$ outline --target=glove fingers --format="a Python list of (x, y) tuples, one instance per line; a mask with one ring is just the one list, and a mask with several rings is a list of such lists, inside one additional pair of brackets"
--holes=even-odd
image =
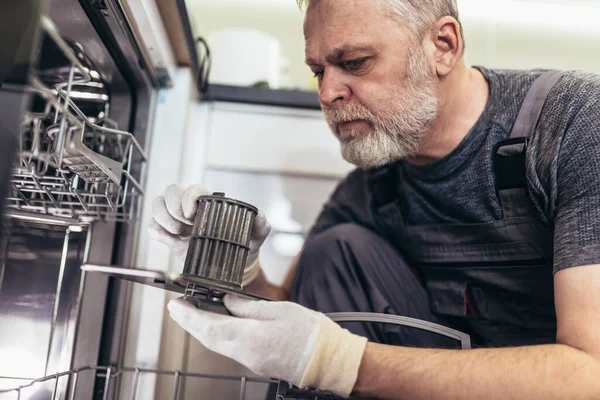
[(211, 193), (208, 189), (201, 185), (192, 185), (185, 190), (183, 194), (181, 203), (184, 217), (193, 222), (196, 212), (197, 208), (197, 198), (201, 196), (210, 195)]
[(306, 308), (298, 304), (291, 302), (259, 301), (246, 299), (231, 295), (224, 296), (224, 302), (226, 306), (233, 315), (244, 318), (251, 318), (259, 321), (288, 320), (302, 314), (307, 318), (313, 318), (317, 319), (321, 318), (323, 314)]
[(167, 307), (171, 316), (175, 319), (182, 321), (189, 327), (207, 334), (212, 333), (204, 331), (215, 329), (227, 331), (235, 325), (240, 323), (245, 320), (233, 316), (220, 314), (204, 310), (197, 308), (192, 304), (182, 298), (178, 298), (170, 301)]
[(236, 317), (253, 319), (261, 321), (266, 321), (279, 319), (287, 314), (288, 308), (286, 305), (288, 303), (279, 302), (259, 301), (247, 299), (232, 295), (226, 295), (224, 298), (224, 303), (228, 310)]
[(249, 332), (253, 332), (256, 327), (252, 327), (253, 321), (215, 313), (198, 309), (186, 301), (180, 298), (169, 302), (168, 307), (171, 318), (209, 349), (231, 358), (235, 357), (239, 352), (239, 347), (245, 347), (246, 338)]
[(183, 195), (185, 191), (185, 186), (178, 184), (171, 184), (165, 191), (165, 199), (166, 207), (170, 215), (177, 220), (187, 225), (194, 224), (191, 220), (185, 217), (183, 212), (182, 203)]
[[(205, 347), (209, 350), (236, 361), (247, 367), (255, 373), (260, 374), (261, 370), (255, 366), (260, 363), (262, 350), (257, 352), (253, 350), (253, 342), (245, 339), (242, 332), (252, 332), (258, 328), (255, 326), (248, 326), (251, 321), (247, 321), (238, 318), (225, 316), (208, 312), (204, 312), (212, 319), (207, 321), (201, 316), (192, 322), (188, 319), (181, 318), (180, 316), (171, 314), (171, 318)], [(237, 321), (232, 322), (234, 323), (225, 322), (229, 329), (222, 329), (223, 324), (219, 317), (230, 318)], [(198, 329), (199, 324), (209, 325), (209, 327), (204, 329)]]
[(173, 217), (168, 210), (165, 200), (165, 196), (159, 196), (153, 200), (152, 207), (152, 213), (155, 221), (166, 230), (171, 233), (177, 235), (181, 233), (185, 225), (181, 222)]
[(254, 226), (252, 226), (252, 231), (250, 234), (250, 250), (256, 250), (260, 248), (271, 231), (271, 226), (267, 220), (267, 218), (263, 212), (260, 210), (254, 221)]
[(148, 227), (148, 231), (151, 238), (165, 244), (170, 247), (177, 245), (182, 242), (186, 241), (179, 236), (181, 235), (171, 233), (168, 231), (160, 224), (154, 219), (153, 219)]
[(202, 337), (207, 336), (210, 334), (209, 330), (221, 324), (223, 320), (233, 317), (210, 312), (196, 308), (196, 307), (182, 298), (178, 298), (170, 301), (167, 306), (171, 317), (177, 321), (180, 325), (193, 334), (197, 334)]
[(176, 235), (169, 232), (165, 229), (158, 223), (153, 219), (148, 228), (148, 231), (151, 238), (160, 242), (166, 245), (178, 256), (183, 252), (184, 256), (187, 251), (188, 243), (187, 239), (182, 238), (180, 235)]

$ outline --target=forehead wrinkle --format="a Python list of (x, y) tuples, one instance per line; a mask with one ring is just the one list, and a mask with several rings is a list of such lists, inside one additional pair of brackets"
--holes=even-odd
[[(353, 45), (347, 44), (333, 49), (325, 58), (328, 63), (333, 64), (337, 63), (345, 57), (354, 53), (366, 51), (374, 51), (373, 47), (368, 45)], [(306, 65), (321, 65), (321, 62), (311, 57), (306, 59)]]

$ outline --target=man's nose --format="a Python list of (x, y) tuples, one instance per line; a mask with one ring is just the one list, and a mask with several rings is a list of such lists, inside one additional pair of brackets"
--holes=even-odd
[(342, 77), (330, 69), (324, 73), (321, 83), (319, 93), (319, 99), (322, 105), (331, 106), (338, 102), (345, 102), (349, 100), (351, 96), (351, 91), (347, 84), (344, 83)]

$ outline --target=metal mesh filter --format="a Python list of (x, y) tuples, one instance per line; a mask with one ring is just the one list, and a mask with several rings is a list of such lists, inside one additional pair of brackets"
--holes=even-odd
[(252, 205), (225, 197), (225, 193), (215, 193), (211, 196), (202, 196), (197, 199), (198, 205), (183, 272), (184, 276), (196, 277), (223, 282), (234, 287), (241, 288), (244, 269), (249, 251), (250, 235), (258, 210)]

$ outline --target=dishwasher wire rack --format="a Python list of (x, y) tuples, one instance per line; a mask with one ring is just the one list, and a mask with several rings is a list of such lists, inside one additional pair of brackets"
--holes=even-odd
[[(247, 383), (278, 384), (275, 400), (343, 400), (338, 396), (332, 393), (320, 391), (312, 388), (306, 389), (299, 389), (285, 382), (270, 378), (206, 374), (135, 367), (89, 366), (62, 372), (32, 380), (26, 384), (13, 388), (0, 390), (0, 394), (7, 393), (15, 393), (14, 400), (21, 400), (21, 393), (38, 384), (49, 382), (54, 383), (52, 393), (48, 400), (61, 400), (58, 390), (61, 378), (66, 378), (68, 387), (66, 400), (75, 400), (75, 393), (77, 385), (77, 376), (83, 372), (93, 371), (97, 378), (103, 378), (103, 400), (113, 399), (109, 396), (111, 387), (128, 374), (133, 374), (133, 388), (132, 393), (128, 400), (137, 400), (140, 375), (144, 373), (173, 376), (172, 400), (180, 400), (180, 385), (182, 378), (201, 378), (232, 382), (238, 381), (240, 386), (239, 399), (245, 400)], [(471, 341), (469, 335), (445, 326), (413, 318), (386, 314), (346, 312), (344, 313), (330, 313), (326, 315), (335, 322), (363, 322), (388, 324), (411, 327), (426, 331), (433, 332), (459, 341), (461, 349), (471, 349)], [(0, 379), (24, 379), (11, 377), (0, 377)]]
[[(152, 374), (173, 377), (173, 386), (171, 400), (178, 400), (180, 396), (181, 382), (183, 378), (198, 378), (229, 382), (239, 382), (240, 388), (239, 400), (245, 400), (247, 383), (278, 384), (278, 380), (265, 378), (238, 376), (216, 375), (144, 368), (136, 367), (124, 367), (120, 368), (108, 366), (86, 366), (36, 379), (15, 388), (0, 390), (0, 394), (12, 393), (15, 395), (14, 400), (22, 400), (23, 394), (34, 389), (36, 385), (51, 383), (53, 388), (49, 400), (59, 400), (59, 386), (61, 379), (67, 379), (69, 383), (69, 388), (66, 400), (74, 400), (77, 386), (77, 379), (79, 375), (88, 371), (94, 373), (96, 377), (104, 379), (103, 395), (102, 400), (107, 400), (111, 391), (111, 385), (116, 384), (121, 379), (129, 378), (133, 379), (133, 388), (130, 399), (137, 400), (140, 378), (142, 374)], [(282, 387), (287, 390), (287, 385)]]
[[(106, 86), (79, 44), (62, 38), (48, 17), (42, 17), (42, 26), (45, 32), (67, 60), (69, 65), (32, 72), (29, 78), (30, 88), (37, 101), (36, 108), (27, 113), (22, 123), (18, 154), (11, 181), (11, 190), (6, 204), (14, 209), (90, 221), (98, 220), (115, 221), (135, 221), (139, 215), (143, 190), (139, 180), (133, 176), (141, 175), (147, 157), (143, 149), (131, 133), (117, 129), (117, 124), (108, 117), (110, 96)], [(81, 106), (94, 104), (96, 115), (85, 115)]]
[(78, 375), (89, 371), (95, 374), (98, 378), (104, 378), (104, 386), (102, 390), (102, 400), (108, 400), (111, 387), (116, 381), (129, 375), (133, 375), (133, 389), (129, 399), (137, 400), (140, 378), (142, 374), (151, 374), (173, 377), (173, 385), (170, 400), (180, 400), (181, 381), (185, 378), (192, 378), (209, 379), (226, 382), (237, 382), (239, 386), (239, 400), (246, 400), (247, 387), (248, 383), (261, 383), (267, 385), (278, 385), (274, 400), (343, 400), (334, 394), (313, 389), (301, 390), (294, 387), (285, 382), (274, 379), (255, 377), (219, 375), (152, 369), (136, 367), (125, 367), (119, 368), (108, 366), (86, 366), (36, 379), (13, 389), (0, 390), (0, 394), (13, 393), (15, 400), (22, 400), (22, 396), (28, 391), (32, 391), (38, 385), (48, 383), (52, 384), (53, 390), (47, 400), (60, 400), (59, 388), (61, 379), (69, 379), (69, 387), (67, 400), (75, 400)]

